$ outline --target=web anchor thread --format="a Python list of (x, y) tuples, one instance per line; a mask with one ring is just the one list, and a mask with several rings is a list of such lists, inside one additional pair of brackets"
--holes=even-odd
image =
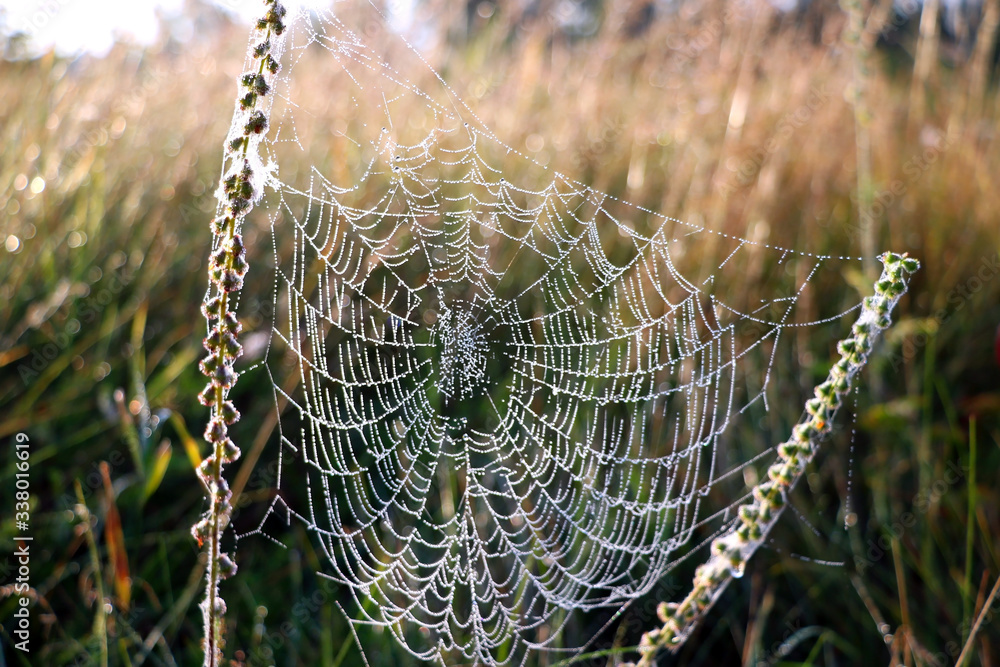
[(691, 592), (679, 603), (661, 602), (656, 613), (663, 626), (644, 633), (638, 649), (642, 659), (625, 667), (655, 667), (655, 656), (662, 650), (675, 651), (681, 647), (733, 578), (742, 577), (747, 562), (761, 545), (787, 505), (788, 495), (817, 453), (821, 441), (829, 435), (836, 414), (868, 359), (878, 338), (891, 324), (891, 313), (908, 288), (910, 276), (919, 269), (919, 261), (905, 254), (886, 253), (878, 257), (883, 265), (882, 274), (874, 286), (874, 295), (864, 299), (861, 312), (853, 326), (851, 336), (839, 342), (837, 349), (841, 357), (832, 367), (826, 380), (815, 388), (815, 396), (805, 404), (806, 418), (794, 428), (791, 437), (777, 447), (778, 459), (767, 471), (767, 480), (752, 488), (752, 501), (739, 507), (738, 519), (730, 530), (712, 542), (710, 559), (696, 569)]

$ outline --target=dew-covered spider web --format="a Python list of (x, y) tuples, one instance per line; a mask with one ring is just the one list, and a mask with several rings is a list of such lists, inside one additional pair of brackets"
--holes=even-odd
[(379, 626), (420, 659), (441, 664), (519, 664), (535, 651), (576, 651), (580, 614), (597, 609), (617, 610), (643, 595), (714, 536), (730, 529), (756, 475), (774, 460), (779, 439), (736, 442), (734, 423), (752, 427), (775, 399), (802, 405), (803, 387), (774, 387), (776, 364), (798, 364), (795, 342), (804, 331), (835, 341), (859, 303), (821, 303), (816, 291), (861, 261), (777, 247), (760, 238), (739, 238), (624, 201), (535, 163), (497, 138), (374, 8), (305, 14), (290, 19), (263, 157), (270, 170), (263, 205), (269, 215), (274, 258), (251, 257), (252, 273), (273, 262), (273, 315), (260, 368), (273, 384), (280, 421), (278, 494), (259, 532), (274, 536), (285, 522), (304, 524), (327, 558), (321, 570), (356, 602), (352, 622)]

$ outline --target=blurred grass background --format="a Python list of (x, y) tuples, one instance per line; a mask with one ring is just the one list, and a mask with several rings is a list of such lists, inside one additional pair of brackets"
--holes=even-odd
[[(849, 419), (796, 494), (805, 518), (785, 517), (771, 549), (760, 552), (678, 656), (664, 657), (661, 664), (952, 665), (1000, 570), (1000, 394), (995, 337), (1000, 319), (1000, 172), (997, 37), (1000, 2), (943, 7), (933, 0), (907, 14), (889, 2), (838, 5), (822, 0), (786, 13), (764, 2), (592, 2), (422, 3), (419, 10), (435, 32), (428, 58), (498, 137), (541, 162), (613, 195), (720, 231), (814, 252), (860, 255), (888, 249), (909, 252), (924, 263), (860, 389), (852, 455)], [(213, 195), (247, 32), (215, 11), (194, 3), (195, 37), (142, 49), (119, 45), (105, 59), (45, 57), (0, 61), (0, 243), (0, 439), (27, 432), (32, 444), (33, 654), (12, 651), (10, 568), (0, 595), (3, 665), (199, 665), (201, 566), (188, 529), (202, 509), (203, 496), (193, 472), (207, 411), (196, 402), (202, 321), (195, 313), (204, 291)], [(360, 654), (337, 606), (338, 589), (315, 575), (322, 563), (304, 535), (293, 532), (287, 552), (264, 541), (239, 551), (240, 574), (224, 586), (229, 607), (227, 656), (245, 665), (360, 665)], [(653, 599), (638, 602), (594, 646), (630, 646), (653, 624)], [(246, 446), (269, 433), (264, 412), (269, 390), (239, 386), (244, 416), (235, 435)], [(813, 364), (828, 362), (833, 339), (801, 341), (798, 364), (776, 380), (810, 391)], [(966, 665), (1000, 663), (1000, 604), (993, 603)], [(362, 629), (358, 637), (372, 665), (413, 665), (387, 635)], [(849, 274), (827, 294), (835, 303), (869, 291), (864, 275)], [(249, 501), (269, 498), (268, 479), (235, 465)], [(656, 592), (657, 599), (677, 598), (690, 579), (681, 571)], [(776, 423), (794, 424), (802, 408), (797, 398), (774, 408)], [(14, 456), (0, 461), (3, 497), (12, 499)], [(850, 477), (853, 526), (845, 531), (842, 507)], [(6, 508), (0, 542), (9, 546), (15, 531)], [(607, 617), (593, 617), (577, 634), (590, 637)], [(823, 565), (796, 557), (846, 562), (844, 566)], [(615, 664), (612, 656), (580, 664)], [(733, 440), (761, 438), (749, 429)]]

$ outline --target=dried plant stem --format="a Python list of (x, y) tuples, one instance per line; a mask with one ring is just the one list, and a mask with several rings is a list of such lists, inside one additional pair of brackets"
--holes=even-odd
[(99, 645), (99, 667), (107, 667), (109, 663), (109, 654), (107, 624), (107, 614), (105, 610), (105, 595), (103, 583), (103, 576), (100, 565), (100, 560), (96, 541), (93, 535), (93, 518), (87, 506), (80, 481), (76, 478), (74, 485), (77, 500), (76, 513), (83, 524), (85, 538), (93, 567), (96, 597), (95, 608), (96, 613), (93, 628), (94, 635), (98, 637)]
[(924, 122), (928, 104), (928, 88), (935, 73), (934, 65), (937, 61), (940, 43), (940, 30), (939, 17), (941, 5), (940, 0), (927, 0), (923, 3), (919, 26), (919, 33), (910, 92), (909, 121), (911, 136), (920, 130)]
[(872, 215), (874, 191), (871, 150), (871, 131), (872, 113), (868, 106), (868, 94), (870, 67), (870, 50), (874, 41), (867, 37), (866, 24), (862, 0), (841, 0), (848, 17), (848, 23), (844, 38), (850, 50), (852, 61), (852, 89), (850, 97), (855, 123), (856, 161), (856, 184), (859, 213), (861, 254), (865, 259), (865, 270), (869, 279), (875, 279), (876, 271), (874, 260), (877, 236), (876, 221)]
[(748, 560), (762, 543), (787, 504), (787, 496), (814, 457), (822, 440), (830, 433), (835, 415), (871, 352), (875, 341), (891, 323), (890, 315), (899, 299), (907, 290), (909, 276), (919, 268), (919, 262), (904, 255), (886, 253), (880, 257), (884, 269), (874, 288), (875, 295), (864, 300), (861, 313), (852, 328), (852, 335), (838, 344), (840, 358), (833, 366), (826, 381), (816, 387), (815, 396), (806, 403), (807, 418), (793, 429), (792, 438), (777, 447), (778, 459), (767, 471), (767, 480), (752, 488), (753, 501), (738, 508), (738, 521), (720, 537), (713, 541), (709, 560), (697, 568), (691, 592), (679, 603), (661, 603), (657, 610), (662, 626), (645, 634), (638, 648), (642, 656), (637, 667), (654, 667), (656, 654), (662, 649), (675, 650), (681, 646), (734, 577), (741, 577)]
[(207, 321), (209, 332), (203, 344), (208, 353), (199, 366), (210, 382), (199, 396), (200, 402), (213, 410), (204, 436), (213, 453), (200, 464), (198, 472), (208, 496), (209, 508), (191, 531), (201, 546), (206, 544), (206, 594), (202, 606), (205, 628), (204, 663), (205, 667), (218, 667), (222, 658), (223, 636), (222, 620), (227, 608), (218, 590), (220, 581), (236, 574), (236, 564), (221, 548), (221, 537), (232, 513), (231, 492), (223, 474), (224, 465), (239, 459), (240, 451), (228, 436), (228, 427), (239, 419), (239, 414), (227, 397), (238, 377), (232, 365), (243, 351), (237, 339), (241, 328), (235, 313), (235, 297), (241, 289), (248, 268), (245, 246), (238, 230), (260, 196), (264, 175), (258, 152), (260, 140), (267, 129), (271, 80), (280, 68), (275, 56), (279, 51), (271, 39), (284, 33), (284, 9), (277, 0), (265, 0), (266, 13), (256, 24), (256, 34), (249, 50), (247, 71), (240, 79), (241, 92), (226, 146), (226, 157), (218, 195), (218, 214), (212, 224), (214, 242), (209, 266), (210, 286), (201, 309)]
[(992, 615), (991, 609), (994, 601), (1000, 592), (1000, 578), (999, 576), (993, 587), (989, 596), (981, 608), (976, 621), (967, 638), (962, 651), (956, 661), (956, 667), (963, 667), (971, 656), (976, 637), (984, 621)]
[(988, 90), (993, 55), (996, 51), (998, 28), (1000, 28), (1000, 0), (985, 0), (981, 24), (976, 34), (976, 41), (970, 64), (970, 83), (966, 106), (967, 124), (972, 125), (974, 119), (979, 119), (983, 114), (985, 92)]

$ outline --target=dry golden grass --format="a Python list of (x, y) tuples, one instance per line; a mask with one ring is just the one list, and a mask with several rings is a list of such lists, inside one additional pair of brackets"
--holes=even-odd
[[(784, 554), (764, 555), (679, 661), (766, 660), (791, 624), (816, 625), (823, 634), (811, 664), (852, 664), (876, 654), (878, 663), (933, 664), (962, 642), (962, 628), (998, 574), (1000, 396), (992, 345), (1000, 315), (998, 95), (994, 57), (996, 22), (988, 20), (962, 58), (911, 27), (892, 27), (888, 39), (861, 36), (870, 50), (860, 119), (848, 93), (857, 82), (843, 13), (829, 1), (800, 14), (780, 14), (765, 3), (688, 5), (642, 29), (642, 3), (613, 3), (592, 36), (569, 38), (546, 17), (512, 17), (501, 8), (489, 20), (433, 5), (450, 36), (427, 56), (487, 126), (511, 146), (595, 188), (718, 231), (818, 253), (859, 255), (867, 228), (877, 248), (909, 253), (922, 261), (900, 322), (871, 371), (872, 390), (861, 396), (854, 504), (862, 520), (849, 537), (829, 538), (848, 466), (846, 453), (809, 480), (823, 539), (798, 525), (787, 527), (781, 539), (820, 558), (831, 543), (860, 557), (956, 463), (968, 461), (969, 415), (979, 416), (978, 473), (951, 485), (864, 568), (858, 589), (843, 572), (821, 573)], [(237, 77), (242, 67), (245, 28), (212, 19), (191, 45), (167, 44), (144, 53), (118, 47), (108, 58), (0, 63), (0, 210), (3, 222), (0, 268), (0, 437), (27, 430), (35, 443), (35, 522), (49, 558), (38, 562), (35, 584), (39, 597), (37, 664), (84, 664), (101, 653), (94, 632), (96, 578), (107, 578), (106, 591), (121, 590), (107, 619), (114, 665), (150, 652), (154, 664), (189, 664), (198, 654), (196, 551), (186, 531), (202, 507), (190, 463), (177, 446), (196, 447), (179, 426), (202, 424), (195, 366), (203, 324), (194, 314), (203, 292), (213, 198)], [(302, 559), (275, 573), (268, 553), (246, 554), (230, 606), (230, 653), (272, 650), (283, 664), (349, 664), (346, 625), (326, 606), (300, 619), (290, 605), (328, 589), (312, 579), (319, 562), (302, 539)], [(267, 605), (278, 619), (295, 615), (303, 646), (272, 642), (257, 605)], [(100, 560), (89, 559), (71, 480), (80, 478), (85, 501), (95, 516)], [(995, 619), (980, 630), (979, 664), (995, 664), (1000, 631)], [(847, 275), (841, 285), (822, 285), (823, 298), (838, 302), (850, 290), (869, 290), (863, 276)], [(859, 212), (858, 139), (870, 139), (871, 178), (862, 180)], [(410, 664), (373, 635), (361, 638), (382, 651), (383, 664)], [(830, 341), (803, 341), (816, 363), (828, 363)], [(128, 578), (111, 562), (108, 545), (125, 544)], [(269, 277), (251, 269), (247, 312)], [(101, 460), (110, 462), (114, 491), (92, 474)], [(334, 121), (349, 107), (332, 92), (328, 112)], [(172, 446), (177, 452), (151, 489), (157, 466)], [(123, 536), (105, 528), (117, 503)], [(886, 622), (894, 636), (886, 646), (872, 618)], [(747, 276), (748, 300), (767, 276)], [(783, 369), (791, 376), (810, 386), (809, 370)], [(800, 403), (780, 411), (787, 424), (797, 419)], [(813, 635), (794, 656), (803, 661), (816, 641)], [(967, 566), (966, 526), (975, 533)]]

